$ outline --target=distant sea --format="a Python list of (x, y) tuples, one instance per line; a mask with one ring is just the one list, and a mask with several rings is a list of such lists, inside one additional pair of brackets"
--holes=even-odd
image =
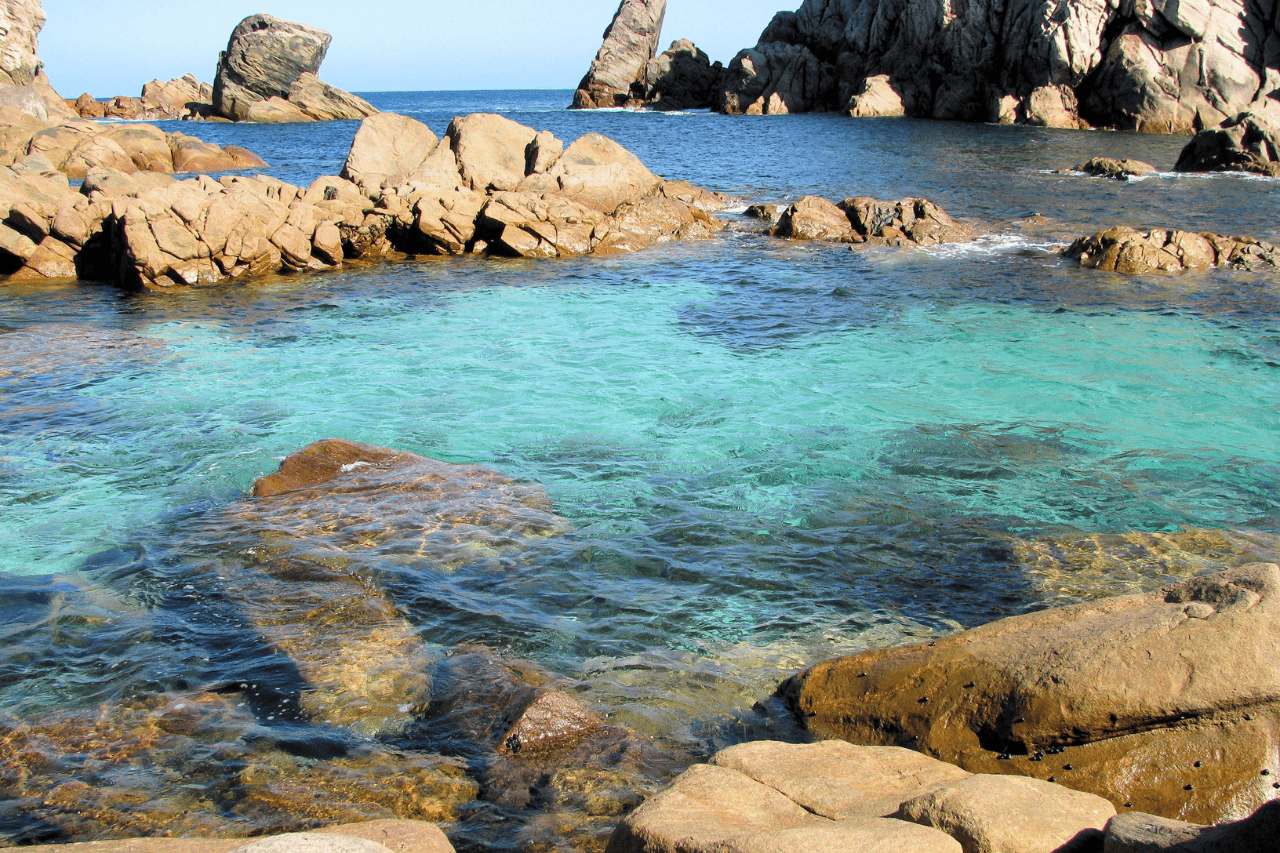
[[(1280, 505), (1280, 287), (1274, 275), (1235, 272), (1129, 277), (1080, 270), (1054, 253), (1066, 239), (1118, 224), (1250, 235), (1280, 242), (1280, 182), (1241, 175), (1188, 176), (1169, 173), (1185, 138), (827, 115), (727, 117), (705, 112), (570, 112), (568, 91), (362, 93), (379, 108), (412, 116), (442, 135), (453, 116), (491, 111), (570, 141), (592, 130), (619, 140), (656, 172), (730, 195), (729, 230), (708, 242), (666, 244), (634, 255), (535, 262), (440, 258), (159, 294), (130, 294), (95, 284), (0, 288), (0, 503), (0, 707), (14, 719), (239, 679), (263, 649), (201, 617), (218, 595), (211, 566), (246, 565), (248, 546), (209, 521), (289, 453), (321, 437), (341, 437), (489, 467), (542, 487), (572, 527), (514, 560), (446, 566), (371, 553), (358, 568), (387, 584), (430, 650), (476, 641), (580, 680), (579, 697), (602, 714), (700, 753), (724, 743), (732, 721), (787, 673), (829, 655), (944, 634), (1012, 614), (1162, 584), (1158, 562), (1120, 570), (1026, 561), (1055, 542), (1203, 528), (1277, 532)], [(741, 213), (749, 203), (787, 203), (805, 195), (927, 198), (992, 234), (973, 244), (917, 251), (797, 244), (767, 238)], [(340, 170), (358, 123), (264, 126), (169, 122), (165, 128), (250, 148), (271, 163), (267, 173), (298, 185)], [(1130, 184), (1056, 173), (1097, 155), (1143, 159), (1164, 171)], [(9, 838), (21, 837), (26, 813), (10, 803)]]

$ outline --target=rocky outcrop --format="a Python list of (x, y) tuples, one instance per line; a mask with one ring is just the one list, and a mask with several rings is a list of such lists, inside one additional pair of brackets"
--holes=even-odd
[(721, 81), (724, 71), (720, 62), (713, 63), (708, 56), (686, 38), (672, 43), (668, 50), (646, 63), (643, 74), (643, 100), (648, 107), (659, 110), (707, 109), (716, 106)]
[(900, 93), (894, 88), (888, 75), (878, 75), (865, 79), (859, 89), (851, 94), (847, 107), (847, 113), (852, 117), (896, 117), (905, 115), (905, 110)]
[(974, 772), (1034, 776), (1105, 797), (1117, 807), (1208, 824), (1247, 816), (1271, 798), (1280, 738), (1280, 674), (1274, 664), (1280, 643), (1275, 613), (1280, 610), (1280, 565), (1257, 564), (1176, 583), (1156, 592), (1119, 597), (1006, 619), (933, 643), (869, 652), (816, 665), (781, 685), (779, 693), (813, 734), (859, 743), (908, 745)]
[(941, 853), (1067, 853), (1098, 848), (1106, 822), (1116, 811), (1105, 799), (1037, 780), (996, 775), (975, 776), (946, 763), (897, 747), (859, 747), (836, 741), (804, 745), (754, 741), (719, 752), (708, 764), (696, 765), (622, 820), (611, 839), (606, 853), (765, 853), (782, 849), (804, 853), (845, 849), (883, 853), (926, 851)]
[(83, 94), (71, 105), (80, 117), (89, 119), (110, 118), (129, 120), (151, 120), (196, 119), (208, 118), (212, 111), (212, 85), (200, 82), (192, 73), (166, 82), (157, 79), (145, 84), (139, 98), (119, 96), (105, 100), (97, 100), (87, 93)]
[(572, 105), (574, 109), (593, 109), (625, 106), (634, 99), (642, 97), (647, 63), (656, 57), (667, 0), (622, 0), (611, 23), (604, 33), (604, 41), (589, 70), (578, 86)]
[(1224, 266), (1240, 269), (1273, 269), (1280, 265), (1280, 246), (1247, 237), (1232, 237), (1208, 233), (1155, 230), (1145, 232), (1121, 226), (1078, 239), (1062, 252), (1065, 257), (1078, 260), (1082, 267), (1129, 274), (1205, 269)]
[(46, 20), (40, 0), (3, 0), (0, 4), (0, 104), (15, 105), (21, 101), (20, 110), (43, 120), (72, 118), (75, 114), (55, 91), (43, 69), (43, 64), (38, 55), (38, 35)]
[(1280, 177), (1280, 104), (1269, 99), (1236, 116), (1215, 128), (1203, 130), (1194, 137), (1182, 151), (1175, 166), (1175, 171), (1186, 172), (1237, 171)]
[(1006, 121), (1068, 128), (1091, 125), (1160, 132), (1187, 132), (1218, 125), (1277, 87), (1269, 75), (1278, 36), (1272, 5), (1230, 0), (1121, 0), (1089, 0), (1068, 4), (1045, 0), (981, 0), (964, 4), (923, 4), (900, 0), (806, 0), (796, 12), (780, 12), (762, 34), (757, 45), (734, 58), (724, 86), (722, 109), (728, 113), (816, 110), (866, 110), (858, 99), (880, 77), (900, 96), (907, 116), (978, 121)]
[(867, 197), (847, 198), (838, 205), (820, 197), (807, 196), (794, 203), (783, 212), (769, 232), (773, 236), (801, 240), (814, 240), (843, 243), (898, 246), (915, 245), (920, 246), (973, 240), (978, 234), (973, 228), (950, 218), (941, 208), (926, 200), (912, 198), (894, 202), (881, 202)]
[(218, 116), (237, 121), (282, 122), (365, 118), (378, 112), (363, 100), (321, 82), (317, 75), (331, 40), (330, 34), (306, 25), (282, 20), (265, 14), (257, 14), (244, 19), (231, 34), (227, 49), (220, 56), (212, 93), (213, 111)]
[[(399, 116), (372, 116), (357, 134), (343, 172), (350, 179), (326, 175), (304, 190), (265, 176), (175, 181), (158, 172), (225, 168), (217, 158), (252, 156), (229, 148), (225, 151), (179, 134), (165, 135), (145, 125), (107, 126), (85, 121), (31, 135), (30, 154), (8, 180), (9, 228), (0, 231), (0, 269), (27, 276), (88, 277), (148, 288), (213, 282), (249, 276), (335, 267), (347, 260), (379, 258), (395, 251), (416, 255), (470, 253), (526, 257), (545, 257), (632, 251), (666, 240), (708, 237), (724, 227), (709, 211), (723, 207), (720, 197), (684, 182), (662, 180), (616, 142), (592, 133), (565, 147), (559, 140), (496, 115), (479, 114), (455, 119), (442, 141), (422, 124)], [(78, 193), (52, 165), (57, 160), (63, 172), (86, 176)], [(153, 159), (154, 172), (138, 172)], [(54, 239), (38, 254), (45, 238)]]

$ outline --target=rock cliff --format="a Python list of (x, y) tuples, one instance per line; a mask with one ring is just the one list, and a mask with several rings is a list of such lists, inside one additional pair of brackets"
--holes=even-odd
[(74, 117), (74, 113), (56, 93), (42, 69), (42, 63), (38, 54), (38, 35), (46, 20), (40, 0), (0, 0), (0, 105), (14, 107), (23, 112), (41, 119)]
[(1183, 133), (1214, 126), (1280, 87), (1275, 69), (1280, 58), (1279, 8), (1273, 0), (974, 0), (967, 2), (915, 3), (904, 0), (806, 0), (796, 12), (779, 12), (754, 48), (740, 52), (730, 65), (721, 90), (720, 108), (728, 113), (848, 110), (871, 115), (857, 98), (877, 76), (899, 96), (906, 115), (929, 118), (1011, 122), (1066, 127), (1088, 125), (1147, 131)]
[[(604, 42), (590, 68), (575, 93), (573, 108), (584, 109), (625, 106), (631, 99), (643, 97), (644, 77), (647, 63), (656, 57), (667, 0), (623, 0), (604, 36)], [(633, 95), (633, 85), (641, 90)]]
[(213, 87), (213, 113), (237, 121), (282, 122), (364, 118), (378, 111), (361, 99), (323, 83), (316, 76), (331, 41), (328, 33), (306, 25), (282, 20), (266, 14), (257, 14), (244, 19), (232, 33), (226, 51), (221, 54)]

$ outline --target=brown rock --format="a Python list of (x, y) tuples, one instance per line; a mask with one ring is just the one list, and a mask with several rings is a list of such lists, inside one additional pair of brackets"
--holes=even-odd
[(526, 152), (526, 174), (530, 175), (544, 173), (554, 166), (563, 154), (564, 150), (564, 143), (548, 131), (539, 132), (528, 146)]
[(1271, 176), (1280, 175), (1280, 106), (1269, 98), (1213, 128), (1202, 130), (1183, 149), (1174, 168), (1181, 172), (1237, 171), (1248, 172)]
[(292, 833), (249, 842), (237, 848), (235, 853), (388, 853), (387, 849), (380, 844), (364, 839), (331, 834), (325, 835), (318, 835), (310, 833)]
[(271, 98), (254, 102), (245, 111), (243, 121), (266, 124), (280, 124), (309, 122), (314, 120), (299, 107), (280, 97)]
[(623, 0), (604, 34), (604, 41), (589, 70), (580, 83), (571, 106), (576, 109), (624, 107), (633, 96), (633, 85), (642, 85), (646, 64), (656, 56), (667, 0)]
[(663, 791), (647, 800), (619, 823), (609, 842), (606, 853), (690, 853), (715, 850), (718, 844), (777, 830), (814, 826), (827, 826), (831, 823), (813, 815), (781, 793), (735, 770), (711, 765), (694, 765)]
[[(461, 254), (467, 252), (475, 236), (477, 219), (488, 201), (488, 196), (461, 187), (424, 193), (414, 205), (413, 227), (426, 242), (425, 251), (446, 254)], [(409, 243), (416, 246), (416, 240)]]
[(781, 214), (775, 227), (769, 232), (774, 236), (800, 240), (819, 240), (835, 242), (856, 242), (858, 238), (845, 212), (828, 200), (807, 195), (791, 205)]
[(668, 50), (646, 63), (643, 74), (643, 99), (648, 107), (660, 110), (704, 109), (714, 107), (719, 96), (719, 85), (724, 72), (719, 61), (713, 64), (708, 56), (686, 38), (672, 43)]
[(540, 258), (583, 255), (592, 251), (598, 241), (597, 228), (605, 224), (606, 216), (598, 211), (557, 195), (540, 195), (530, 192), (503, 192), (493, 196), (480, 213), (476, 235), (488, 243), (490, 252), (517, 257)]
[(956, 840), (940, 831), (904, 821), (883, 819), (841, 820), (828, 825), (776, 830), (734, 839), (714, 847), (716, 853), (761, 853), (831, 853), (835, 851), (856, 851), (860, 853), (961, 853), (962, 847)]
[(303, 73), (291, 87), (287, 100), (290, 105), (296, 107), (310, 119), (317, 121), (350, 120), (372, 116), (378, 113), (377, 109), (363, 99), (320, 81), (314, 73)]
[(738, 745), (719, 752), (710, 763), (736, 770), (781, 793), (814, 814), (834, 820), (844, 820), (892, 816), (904, 802), (968, 777), (967, 771), (911, 750), (895, 747), (861, 747), (842, 741), (824, 741), (813, 744), (801, 745), (763, 741)]
[(851, 117), (896, 117), (906, 115), (901, 95), (893, 87), (890, 76), (882, 74), (866, 78), (857, 88), (848, 103), (847, 112)]
[(1122, 225), (1075, 241), (1062, 252), (1065, 257), (1076, 259), (1084, 267), (1128, 274), (1140, 274), (1228, 266), (1245, 269), (1273, 268), (1280, 265), (1280, 246), (1245, 237), (1231, 237), (1206, 233), (1196, 235), (1185, 232), (1156, 230), (1143, 232)]
[(614, 141), (597, 133), (589, 133), (572, 143), (549, 171), (529, 177), (519, 184), (520, 191), (540, 194), (553, 193), (604, 213), (613, 213), (623, 202), (634, 201), (654, 193), (662, 182), (632, 153)]
[(445, 135), (456, 157), (462, 178), (467, 186), (478, 192), (514, 191), (525, 178), (527, 161), (526, 151), (537, 136), (536, 132), (500, 115), (492, 114), (475, 114), (453, 119)]
[(1115, 809), (1106, 799), (1039, 780), (1015, 776), (979, 775), (967, 778), (903, 803), (897, 817), (941, 830), (959, 841), (965, 853), (1068, 853), (1094, 850), (1100, 844), (1107, 821), (1116, 814)]
[(1274, 800), (1262, 806), (1255, 814), (1239, 822), (1207, 827), (1140, 814), (1125, 814), (1112, 819), (1107, 827), (1103, 853), (1239, 853), (1273, 853), (1280, 838), (1280, 801)]
[(360, 125), (341, 173), (342, 177), (364, 187), (368, 193), (376, 196), (377, 192), (388, 179), (396, 184), (422, 166), (439, 144), (438, 138), (427, 126), (411, 118), (391, 113), (384, 113), (364, 119)]
[(49, 236), (41, 241), (22, 269), (12, 275), (10, 279), (16, 281), (35, 279), (73, 279), (77, 278), (76, 250), (55, 237)]
[[(783, 684), (779, 691), (815, 734), (863, 743), (914, 743), (925, 752), (971, 771), (1053, 775), (1065, 785), (1155, 814), (1212, 823), (1251, 812), (1274, 793), (1258, 769), (1280, 770), (1272, 765), (1280, 740), (1275, 660), (1280, 641), (1272, 611), (1280, 608), (1280, 566), (1258, 564), (1172, 585), (1159, 592), (1119, 597), (1002, 620), (927, 646), (919, 645), (871, 652), (818, 665)], [(1216, 664), (1228, 657), (1232, 667)]]
[(807, 46), (763, 41), (754, 48), (742, 51), (730, 62), (722, 79), (718, 108), (726, 114), (776, 115), (829, 109), (836, 89), (836, 81), (830, 66), (820, 60)]
[(1102, 157), (1095, 157), (1083, 164), (1077, 165), (1074, 170), (1093, 176), (1110, 178), (1125, 181), (1133, 177), (1140, 177), (1154, 174), (1157, 170), (1152, 164), (1126, 158), (1122, 159)]

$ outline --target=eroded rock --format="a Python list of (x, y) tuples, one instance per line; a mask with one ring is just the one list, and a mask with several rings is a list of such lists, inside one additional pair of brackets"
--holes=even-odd
[[(374, 115), (378, 111), (363, 100), (322, 83), (317, 76), (331, 40), (330, 34), (307, 25), (283, 20), (264, 14), (257, 14), (244, 19), (232, 32), (226, 50), (220, 56), (212, 93), (214, 114), (231, 120), (286, 121), (309, 120), (355, 119)], [(279, 99), (285, 106), (272, 109), (271, 99)]]
[(1142, 177), (1156, 173), (1156, 168), (1150, 164), (1145, 162), (1124, 158), (1095, 157), (1084, 163), (1076, 166), (1073, 171), (1082, 172), (1090, 176), (1110, 178), (1117, 180), (1126, 181), (1134, 177)]
[(589, 70), (580, 83), (574, 97), (572, 108), (589, 109), (625, 106), (633, 97), (633, 84), (643, 86), (647, 63), (656, 56), (667, 0), (622, 0), (612, 21), (604, 34), (604, 41)]
[(1280, 607), (1280, 565), (1258, 564), (1174, 584), (1158, 592), (1120, 597), (1006, 619), (930, 644), (875, 651), (820, 664), (785, 682), (778, 691), (814, 734), (870, 744), (908, 744), (974, 772), (1035, 775), (1105, 797), (1117, 806), (1209, 824), (1249, 814), (1272, 796), (1268, 773), (1273, 774), (1280, 733), (1275, 656), (1280, 644), (1272, 612)]
[(1145, 232), (1125, 226), (1118, 226), (1075, 241), (1062, 252), (1065, 257), (1078, 260), (1082, 267), (1128, 274), (1201, 270), (1224, 266), (1240, 269), (1268, 269), (1280, 266), (1280, 246), (1247, 237), (1232, 237), (1205, 232), (1197, 234), (1193, 232), (1156, 230)]
[(645, 65), (643, 77), (643, 99), (646, 105), (654, 109), (664, 110), (706, 109), (716, 105), (723, 68), (720, 62), (713, 63), (707, 55), (686, 38), (672, 43), (670, 47)]
[(881, 202), (868, 197), (847, 198), (838, 205), (819, 197), (807, 196), (794, 203), (782, 213), (769, 233), (775, 236), (791, 239), (898, 246), (966, 242), (978, 236), (974, 228), (951, 219), (941, 208), (924, 199), (905, 199), (894, 202)]
[(1203, 130), (1194, 137), (1182, 151), (1175, 166), (1175, 171), (1186, 172), (1232, 171), (1248, 172), (1270, 176), (1280, 175), (1280, 104), (1268, 100), (1255, 108), (1237, 115), (1214, 128)]

